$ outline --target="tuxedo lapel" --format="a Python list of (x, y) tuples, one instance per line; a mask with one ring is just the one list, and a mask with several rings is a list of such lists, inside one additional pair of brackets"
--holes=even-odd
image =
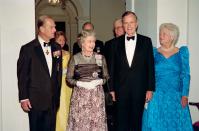
[(125, 66), (127, 67), (125, 68), (129, 68), (129, 64), (128, 63), (126, 51), (125, 46), (125, 34), (121, 39), (119, 43), (120, 43), (119, 51), (120, 49), (121, 51), (120, 50), (121, 54), (121, 57), (123, 61)]
[(137, 33), (137, 38), (136, 45), (133, 58), (132, 61), (131, 68), (135, 67), (137, 59), (139, 59), (138, 56), (139, 51), (140, 47), (139, 49), (140, 43), (140, 38), (138, 34)]
[(45, 58), (44, 53), (40, 44), (38, 40), (38, 38), (35, 44), (36, 45), (35, 48), (35, 52), (38, 58), (43, 66), (45, 70), (49, 75), (50, 76), (48, 67), (47, 62)]

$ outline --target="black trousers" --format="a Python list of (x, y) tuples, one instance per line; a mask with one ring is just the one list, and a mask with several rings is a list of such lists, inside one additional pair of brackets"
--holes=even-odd
[(117, 116), (116, 121), (117, 119), (116, 126), (116, 131), (141, 131), (142, 129), (142, 119), (144, 107), (145, 99), (145, 94), (141, 95), (137, 96), (139, 95), (134, 94), (133, 90), (131, 89), (125, 88), (127, 89), (121, 89), (120, 92), (117, 93), (117, 99), (118, 97), (116, 104), (117, 112)]
[(41, 111), (33, 109), (31, 109), (31, 112), (30, 110), (28, 114), (29, 116), (29, 121), (30, 131), (55, 131), (56, 117), (56, 111), (54, 107), (51, 107), (53, 108), (47, 110)]
[(114, 103), (114, 104), (110, 106), (111, 105), (106, 105), (106, 111), (107, 119), (108, 131), (116, 131), (116, 103)]

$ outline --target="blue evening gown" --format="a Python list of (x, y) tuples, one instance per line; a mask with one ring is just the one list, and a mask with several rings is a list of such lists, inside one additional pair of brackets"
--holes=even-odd
[(161, 53), (158, 52), (157, 48), (154, 49), (155, 72), (156, 87), (156, 91), (154, 92), (152, 100), (149, 102), (147, 108), (145, 108), (143, 116), (143, 125), (142, 130), (145, 131), (193, 131), (191, 118), (190, 114), (189, 107), (182, 108), (181, 101), (182, 96), (188, 96), (189, 90), (190, 79), (189, 56), (188, 47), (184, 46), (179, 49), (179, 52), (176, 53), (168, 58), (164, 57)]

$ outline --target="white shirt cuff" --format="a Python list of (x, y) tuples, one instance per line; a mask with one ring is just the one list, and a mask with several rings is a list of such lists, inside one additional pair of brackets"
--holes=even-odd
[(19, 103), (30, 100), (28, 99), (24, 99), (19, 101), (21, 102)]

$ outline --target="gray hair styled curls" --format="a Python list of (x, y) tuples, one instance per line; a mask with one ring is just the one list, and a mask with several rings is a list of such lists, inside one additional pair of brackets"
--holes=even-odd
[(84, 43), (85, 38), (89, 37), (87, 36), (92, 36), (96, 38), (96, 35), (94, 31), (90, 30), (82, 30), (80, 37), (80, 42), (81, 44)]

